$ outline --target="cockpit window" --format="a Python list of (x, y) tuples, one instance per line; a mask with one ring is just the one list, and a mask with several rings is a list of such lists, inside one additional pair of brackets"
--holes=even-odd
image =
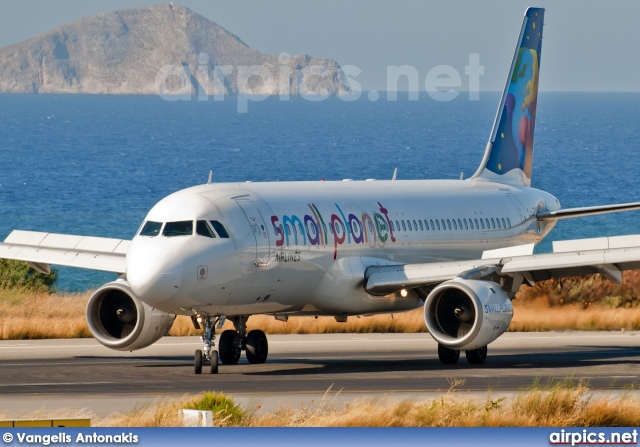
[(177, 222), (166, 222), (163, 232), (163, 236), (167, 237), (184, 236), (189, 236), (193, 234), (193, 221), (179, 221)]
[(144, 225), (142, 229), (139, 234), (141, 236), (145, 236), (154, 237), (158, 235), (159, 235), (162, 225), (162, 223), (160, 222), (147, 221)]
[(219, 221), (215, 220), (211, 220), (210, 222), (214, 229), (221, 238), (229, 238), (229, 234), (225, 228)]
[(212, 230), (209, 227), (206, 221), (205, 220), (201, 220), (196, 222), (196, 234), (199, 235), (211, 238), (215, 238), (216, 237)]

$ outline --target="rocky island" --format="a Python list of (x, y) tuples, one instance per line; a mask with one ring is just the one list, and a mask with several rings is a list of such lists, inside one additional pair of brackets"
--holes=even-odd
[(78, 20), (23, 42), (0, 49), (0, 93), (131, 94), (183, 94), (230, 95), (238, 94), (255, 95), (349, 95), (350, 91), (346, 77), (339, 65), (332, 60), (314, 58), (307, 55), (265, 55), (247, 45), (239, 38), (222, 27), (185, 7), (173, 4), (163, 4), (103, 13)]

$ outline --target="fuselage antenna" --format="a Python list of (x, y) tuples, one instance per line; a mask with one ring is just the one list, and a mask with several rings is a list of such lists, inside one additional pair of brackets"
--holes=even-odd
[(210, 170), (208, 178), (207, 184), (211, 184), (212, 182), (212, 170)]
[(396, 167), (394, 170), (393, 176), (392, 177), (392, 181), (395, 181), (396, 180), (398, 168)]

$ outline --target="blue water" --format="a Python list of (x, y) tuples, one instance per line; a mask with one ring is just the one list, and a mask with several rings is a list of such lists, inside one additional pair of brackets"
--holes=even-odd
[[(214, 181), (255, 181), (390, 178), (398, 166), (398, 179), (458, 178), (461, 172), (471, 176), (481, 160), (497, 106), (498, 93), (482, 93), (478, 102), (470, 102), (464, 93), (452, 102), (437, 102), (424, 95), (417, 101), (402, 99), (396, 102), (366, 100), (366, 95), (352, 103), (333, 98), (313, 103), (298, 97), (286, 102), (275, 98), (249, 104), (248, 113), (237, 113), (237, 98), (231, 96), (220, 102), (167, 102), (156, 96), (0, 95), (0, 239), (4, 239), (13, 228), (131, 239), (146, 213), (159, 199), (181, 188), (206, 182), (209, 170), (214, 171)], [(539, 98), (532, 185), (558, 196), (564, 208), (639, 200), (640, 146), (640, 93), (541, 93)], [(637, 233), (640, 211), (562, 221), (538, 249), (548, 252), (551, 240)], [(60, 267), (59, 289), (84, 290), (114, 279), (115, 275)]]

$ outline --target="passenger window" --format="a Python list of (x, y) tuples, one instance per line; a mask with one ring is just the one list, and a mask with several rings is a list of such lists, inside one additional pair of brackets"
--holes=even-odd
[(325, 223), (322, 223), (323, 231), (326, 235), (327, 231), (327, 227)]
[(406, 227), (405, 222), (403, 219), (401, 222), (402, 223), (402, 227), (403, 231), (406, 231)]
[(434, 221), (432, 220), (430, 220), (430, 224), (432, 232), (433, 231), (435, 231)]
[(189, 236), (193, 234), (193, 221), (179, 221), (175, 222), (166, 222), (163, 232), (163, 236), (168, 237), (185, 236)]
[(400, 229), (400, 225), (398, 220), (396, 220), (395, 223), (396, 227), (396, 231), (398, 231), (399, 233)]
[(458, 227), (457, 226), (456, 221), (457, 220), (453, 219), (453, 226), (456, 231)]
[(500, 219), (498, 218), (496, 218), (496, 221), (498, 229), (501, 229), (502, 227), (500, 221)]
[(468, 230), (469, 229), (467, 219), (465, 219), (467, 218), (463, 219), (464, 225), (465, 226), (465, 230)]
[(424, 231), (424, 229), (423, 224), (421, 220), (417, 221), (419, 222), (420, 230), (423, 231)]
[(435, 220), (437, 227), (438, 230), (442, 229), (440, 227), (440, 221), (436, 219), (436, 222)]
[(494, 230), (496, 227), (496, 226), (494, 218), (491, 218), (491, 225)]
[(481, 227), (484, 231), (485, 227), (484, 222), (481, 218), (480, 220)]
[(448, 218), (447, 220), (447, 225), (449, 230), (453, 229), (452, 228), (451, 225), (451, 222)]
[(230, 237), (226, 229), (219, 221), (215, 220), (211, 220), (210, 222), (213, 228), (220, 238), (228, 238)]
[(503, 218), (501, 218), (503, 228), (507, 228), (507, 226), (505, 222), (505, 219)]
[(290, 223), (286, 223), (286, 233), (287, 235), (291, 235), (291, 228), (289, 224)]
[(476, 229), (480, 229), (480, 224), (479, 226), (478, 220), (479, 219), (475, 218), (475, 227)]
[(486, 226), (487, 229), (490, 229), (490, 223), (488, 218), (485, 218)]
[(216, 237), (212, 230), (209, 227), (206, 221), (204, 220), (199, 220), (196, 224), (196, 234), (210, 238), (214, 238)]
[(298, 223), (298, 228), (301, 235), (304, 235), (304, 230), (301, 223)]
[(507, 223), (509, 228), (511, 228), (511, 223), (509, 218), (507, 218)]
[(161, 226), (162, 228), (162, 223), (160, 222), (147, 221), (138, 235), (143, 236), (154, 237), (160, 234)]
[(415, 230), (416, 231), (418, 230), (418, 226), (416, 220), (413, 220), (413, 227)]
[(412, 225), (410, 219), (409, 221), (408, 219), (407, 224), (409, 231), (412, 231)]
[(463, 227), (461, 219), (458, 219), (458, 226), (461, 231), (463, 228)]
[(424, 226), (427, 231), (429, 230), (429, 225), (427, 219), (424, 219)]
[(441, 219), (440, 221), (442, 226), (442, 230), (446, 230), (446, 224), (444, 219)]

